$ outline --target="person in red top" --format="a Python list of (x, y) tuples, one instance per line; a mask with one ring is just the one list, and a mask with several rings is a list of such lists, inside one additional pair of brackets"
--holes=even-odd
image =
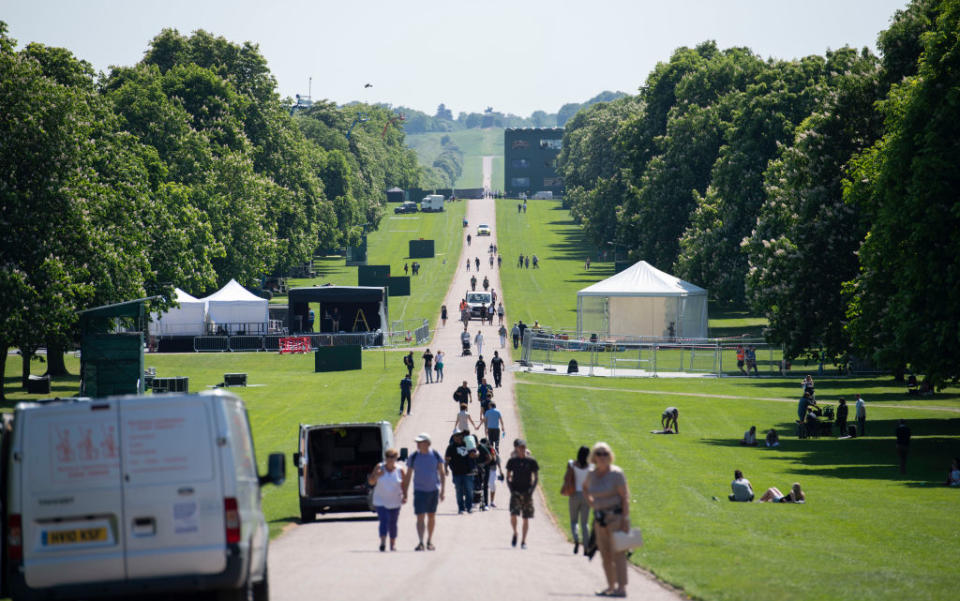
[(745, 351), (743, 345), (737, 345), (736, 350), (737, 366), (739, 370), (744, 375), (748, 375), (744, 369), (745, 355)]

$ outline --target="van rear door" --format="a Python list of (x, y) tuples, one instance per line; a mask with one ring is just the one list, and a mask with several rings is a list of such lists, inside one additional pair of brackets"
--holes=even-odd
[(120, 410), (124, 489), (125, 538), (127, 553), (127, 574), (130, 579), (174, 575), (219, 573), (226, 568), (224, 501), (219, 455), (214, 451), (218, 444), (227, 444), (217, 436), (210, 398), (185, 396), (177, 397), (126, 399)]
[(16, 419), (21, 420), (12, 449), (14, 461), (21, 463), (21, 469), (11, 473), (10, 489), (22, 491), (20, 500), (24, 578), (29, 587), (39, 588), (96, 581), (124, 580), (123, 508), (122, 504), (117, 405), (106, 402), (83, 402), (33, 409), (18, 410)]

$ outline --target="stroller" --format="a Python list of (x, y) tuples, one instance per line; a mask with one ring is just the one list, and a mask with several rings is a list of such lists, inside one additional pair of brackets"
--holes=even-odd
[(472, 356), (471, 349), (471, 344), (469, 339), (462, 339), (462, 352), (461, 356)]

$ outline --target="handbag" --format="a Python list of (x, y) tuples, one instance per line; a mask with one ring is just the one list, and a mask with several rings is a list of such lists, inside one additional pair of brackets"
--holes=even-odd
[(572, 467), (568, 466), (560, 492), (561, 496), (571, 496), (575, 491), (575, 484)]
[(614, 549), (618, 551), (626, 551), (643, 546), (643, 538), (641, 530), (636, 528), (631, 528), (628, 533), (618, 530), (612, 533), (612, 541)]

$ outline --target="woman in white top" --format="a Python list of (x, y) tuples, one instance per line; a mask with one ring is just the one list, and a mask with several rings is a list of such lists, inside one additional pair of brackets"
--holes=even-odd
[(368, 478), (368, 483), (374, 487), (373, 494), (373, 503), (379, 519), (380, 552), (385, 551), (387, 533), (390, 537), (390, 551), (396, 551), (397, 527), (399, 514), (403, 499), (402, 483), (405, 474), (403, 469), (397, 465), (398, 451), (390, 447), (385, 453), (385, 461), (378, 464)]
[(468, 414), (467, 409), (467, 404), (461, 402), (460, 406), (460, 410), (455, 419), (454, 433), (461, 431), (470, 432), (469, 425), (473, 426), (474, 430), (478, 430), (479, 428)]
[[(571, 533), (575, 544), (573, 554), (579, 553), (581, 538), (584, 543), (584, 549), (586, 553), (586, 544), (589, 534), (588, 528), (589, 506), (583, 492), (583, 484), (591, 469), (588, 459), (590, 450), (587, 446), (580, 446), (576, 460), (569, 460), (564, 482), (564, 492), (569, 495), (568, 504)], [(579, 521), (580, 527), (579, 536), (577, 526)]]

